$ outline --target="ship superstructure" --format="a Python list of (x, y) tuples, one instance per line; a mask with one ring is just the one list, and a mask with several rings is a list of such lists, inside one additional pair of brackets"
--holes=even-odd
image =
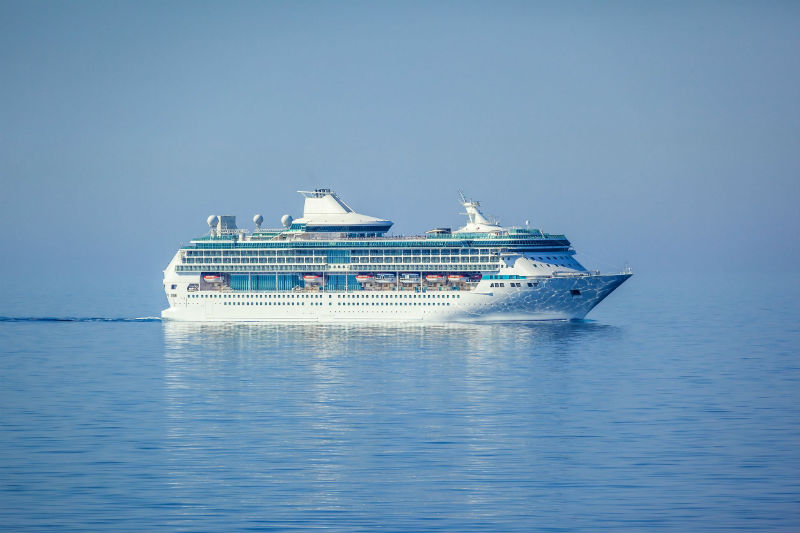
[(164, 272), (164, 286), (170, 306), (161, 313), (164, 319), (203, 321), (333, 321), (337, 320), (426, 321), (486, 321), (580, 319), (632, 274), (628, 272), (605, 274), (585, 269), (574, 257), (575, 253), (566, 237), (528, 228), (505, 228), (483, 215), (479, 203), (460, 196), (469, 220), (461, 229), (436, 228), (421, 236), (386, 236), (394, 222), (356, 212), (328, 188), (300, 192), (305, 198), (303, 217), (296, 219), (284, 214), (281, 229), (262, 229), (263, 216), (254, 216), (255, 230), (251, 232), (237, 228), (235, 217), (228, 215), (210, 215), (208, 235), (192, 240), (190, 244), (179, 249)]

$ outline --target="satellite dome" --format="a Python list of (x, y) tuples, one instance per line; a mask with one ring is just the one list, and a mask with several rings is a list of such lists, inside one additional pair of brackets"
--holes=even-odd
[(262, 224), (263, 220), (263, 216), (259, 214), (256, 214), (253, 218), (253, 222), (258, 226), (260, 226)]
[(289, 228), (293, 222), (293, 218), (290, 214), (286, 214), (281, 217), (281, 222), (284, 227)]
[(207, 222), (210, 227), (213, 227), (217, 225), (219, 221), (219, 218), (215, 215), (211, 215), (207, 218)]

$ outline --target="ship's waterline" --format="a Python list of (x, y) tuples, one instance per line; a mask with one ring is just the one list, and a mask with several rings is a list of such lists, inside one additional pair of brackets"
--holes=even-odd
[(234, 216), (216, 215), (208, 216), (209, 234), (179, 249), (164, 272), (164, 286), (170, 306), (161, 313), (164, 319), (195, 321), (472, 321), (557, 320), (580, 319), (630, 276), (630, 272), (607, 274), (589, 271), (574, 258), (575, 253), (566, 237), (528, 228), (505, 228), (483, 216), (478, 202), (461, 198), (470, 221), (461, 229), (437, 228), (423, 236), (401, 237), (385, 236), (393, 222), (357, 213), (328, 188), (301, 192), (305, 197), (304, 216), (297, 220), (288, 215), (282, 216), (283, 229), (261, 229), (262, 216), (255, 215), (256, 230), (251, 233), (237, 228)]

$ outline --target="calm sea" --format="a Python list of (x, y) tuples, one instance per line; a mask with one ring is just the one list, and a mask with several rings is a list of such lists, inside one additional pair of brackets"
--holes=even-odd
[[(163, 323), (155, 319), (164, 301), (148, 296), (132, 304), (113, 300), (85, 309), (71, 320), (0, 319), (0, 531), (533, 531), (665, 531), (800, 530), (800, 285), (795, 278), (649, 276), (639, 273), (582, 322), (484, 325), (216, 325)], [(31, 303), (11, 298), (0, 306), (2, 316), (64, 319), (79, 293)]]

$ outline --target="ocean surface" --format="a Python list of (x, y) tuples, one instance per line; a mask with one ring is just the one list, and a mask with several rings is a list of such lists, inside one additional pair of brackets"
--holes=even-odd
[(388, 324), (297, 325), (161, 323), (157, 318), (165, 299), (151, 291), (111, 294), (95, 302), (76, 293), (8, 296), (0, 304), (0, 488), (0, 531), (521, 531), (798, 531), (800, 524), (800, 285), (796, 278), (684, 274), (658, 277), (637, 274), (581, 322), (450, 325)]

